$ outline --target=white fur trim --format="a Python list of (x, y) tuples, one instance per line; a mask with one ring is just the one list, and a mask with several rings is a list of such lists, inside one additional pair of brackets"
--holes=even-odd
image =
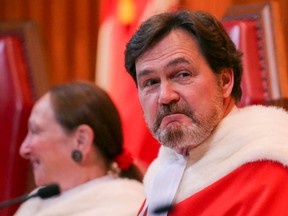
[(43, 200), (39, 198), (33, 198), (27, 201), (20, 207), (15, 216), (55, 216), (53, 215), (62, 216), (75, 216), (108, 215), (131, 216), (135, 216), (140, 208), (144, 200), (144, 193), (142, 184), (134, 180), (118, 178), (112, 178), (108, 176), (93, 180), (65, 192), (60, 195), (60, 196)]
[[(208, 186), (244, 164), (250, 162), (262, 160), (268, 160), (277, 161), (288, 167), (288, 116), (287, 112), (280, 108), (274, 107), (268, 107), (257, 105), (243, 108), (233, 112), (226, 116), (217, 127), (212, 136), (206, 141), (190, 152), (188, 164), (186, 169), (176, 197), (176, 202), (183, 200)], [(146, 195), (151, 189), (154, 177), (167, 157), (173, 157), (174, 151), (161, 146), (158, 157), (150, 166), (144, 178), (145, 191)]]

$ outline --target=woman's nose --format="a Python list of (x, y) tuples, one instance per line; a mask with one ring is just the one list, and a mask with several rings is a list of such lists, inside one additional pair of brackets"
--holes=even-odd
[(27, 158), (30, 153), (29, 142), (28, 135), (26, 135), (26, 136), (22, 143), (21, 144), (19, 151), (19, 154), (22, 156), (20, 157)]

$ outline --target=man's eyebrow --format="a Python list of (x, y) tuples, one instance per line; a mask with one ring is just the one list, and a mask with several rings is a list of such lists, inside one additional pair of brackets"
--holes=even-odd
[(152, 71), (147, 69), (143, 69), (145, 70), (139, 71), (140, 72), (136, 74), (137, 76), (137, 80), (142, 77), (146, 75), (150, 75), (148, 74), (152, 73)]
[(168, 63), (165, 67), (166, 68), (170, 68), (168, 67), (174, 66), (178, 64), (182, 64), (182, 63), (186, 64), (190, 64), (190, 61), (185, 58), (181, 57), (174, 59)]
[[(169, 64), (165, 65), (165, 69), (169, 68), (169, 67), (178, 65), (179, 64), (190, 64), (190, 61), (185, 58), (181, 57), (174, 59), (167, 63)], [(137, 79), (138, 79), (146, 75), (150, 75), (148, 74), (152, 73), (152, 71), (148, 69), (143, 69), (145, 70), (139, 71), (139, 73), (137, 75)]]

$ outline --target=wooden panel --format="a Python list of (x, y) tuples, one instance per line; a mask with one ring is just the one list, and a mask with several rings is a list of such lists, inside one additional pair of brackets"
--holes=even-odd
[[(51, 4), (49, 4), (50, 10), (50, 14), (47, 16), (50, 21), (49, 25), (50, 33), (48, 37), (49, 47), (49, 53), (53, 55), (51, 59), (51, 67), (55, 72), (52, 73), (52, 78), (56, 83), (60, 83), (65, 81), (69, 79), (69, 75), (67, 71), (68, 59), (68, 52), (66, 52), (67, 48), (69, 45), (66, 40), (67, 34), (69, 28), (74, 25), (73, 20), (68, 21), (67, 16), (67, 9), (69, 5), (69, 0), (60, 0), (62, 1), (55, 0), (51, 0)], [(74, 44), (69, 44), (72, 46)], [(71, 70), (70, 73), (71, 75)]]
[(33, 20), (38, 25), (45, 49), (48, 66), (49, 76), (52, 85), (78, 79), (86, 79), (93, 82), (95, 78), (96, 51), (98, 28), (98, 17), (100, 1), (82, 0), (32, 0), (0, 0), (0, 21), (9, 20)]
[[(24, 3), (25, 5), (25, 1), (13, 0), (11, 0), (4, 4), (5, 8), (5, 10), (3, 11), (5, 15), (5, 17), (9, 17), (9, 19), (16, 19), (20, 18), (24, 16), (24, 11), (23, 9), (25, 8)], [(1, 5), (2, 7), (2, 4)]]
[[(73, 52), (74, 53), (73, 57), (73, 61), (75, 69), (75, 75), (81, 79), (88, 79), (89, 63), (86, 59), (89, 55), (89, 0), (76, 0), (75, 5), (75, 12), (74, 10), (75, 20), (74, 27), (75, 29), (79, 29), (81, 31), (75, 31), (74, 40), (74, 44), (75, 44)], [(85, 39), (86, 34), (88, 37), (86, 38)], [(82, 72), (85, 71), (85, 73)]]

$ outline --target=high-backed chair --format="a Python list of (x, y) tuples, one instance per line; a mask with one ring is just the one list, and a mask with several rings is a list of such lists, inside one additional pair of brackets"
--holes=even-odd
[(269, 100), (270, 94), (266, 68), (265, 64), (262, 60), (262, 55), (260, 51), (261, 47), (258, 41), (256, 29), (256, 21), (224, 21), (223, 24), (228, 34), (236, 46), (243, 54), (242, 58), (243, 62), (243, 74), (241, 86), (242, 88), (242, 98), (238, 105), (241, 107), (248, 105), (255, 104), (265, 104), (265, 102)]
[[(30, 22), (6, 22), (0, 24), (0, 156), (1, 160), (0, 165), (0, 192), (0, 202), (17, 197), (27, 192), (28, 178), (28, 163), (19, 156), (19, 148), (27, 132), (27, 122), (32, 107), (35, 101), (47, 88), (49, 83), (47, 79), (46, 66), (44, 65), (43, 54), (40, 48), (42, 46), (39, 42), (39, 37), (34, 25)], [(18, 206), (16, 205), (4, 209), (0, 209), (0, 216), (11, 215), (14, 213)]]
[(226, 13), (223, 18), (222, 22), (225, 28), (239, 50), (240, 49), (243, 53), (243, 78), (242, 82), (243, 96), (239, 104), (241, 106), (253, 104), (276, 105), (288, 109), (288, 84), (287, 61), (281, 24), (279, 5), (275, 2), (265, 2), (260, 3), (241, 5), (234, 5), (228, 8)]

